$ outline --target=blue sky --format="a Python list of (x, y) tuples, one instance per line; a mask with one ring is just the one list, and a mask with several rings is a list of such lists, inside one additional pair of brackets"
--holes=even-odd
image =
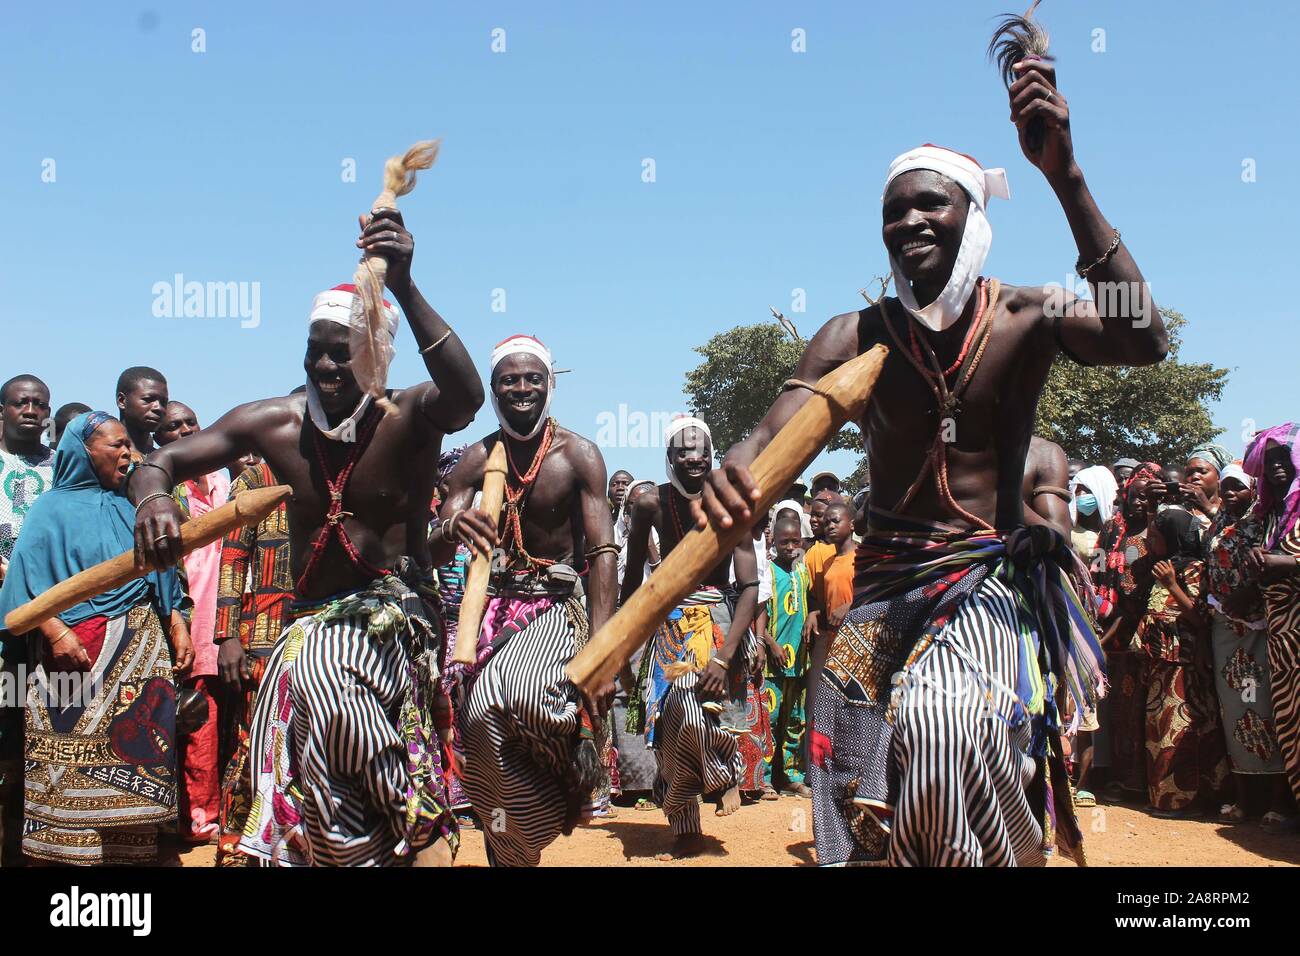
[[(887, 268), (879, 234), (879, 194), (889, 159), (921, 141), (941, 142), (1008, 169), (1013, 201), (992, 206), (993, 248), (986, 271), (1012, 283), (1065, 282), (1076, 256), (1064, 218), (1040, 174), (1020, 156), (1001, 83), (983, 56), (992, 18), (1025, 0), (921, 3), (636, 3), (314, 4), (26, 4), (9, 9), (0, 38), (0, 202), (10, 224), (0, 242), (0, 311), (7, 334), (3, 375), (33, 370), (51, 384), (54, 401), (110, 406), (117, 372), (131, 364), (157, 365), (206, 424), (233, 405), (299, 385), (307, 309), (314, 293), (352, 275), (357, 216), (379, 192), (382, 159), (423, 137), (443, 137), (443, 156), (401, 205), (417, 243), (413, 274), (427, 297), (457, 329), (484, 371), (492, 344), (517, 331), (542, 337), (565, 369), (553, 408), (562, 423), (595, 438), (601, 415), (684, 410), (683, 373), (698, 362), (691, 348), (727, 326), (764, 320), (774, 304), (810, 335), (828, 317), (861, 305), (856, 290)], [(1245, 419), (1264, 426), (1295, 417), (1295, 323), (1297, 10), (1289, 4), (1252, 3), (1249, 17), (1222, 3), (1044, 1), (1040, 15), (1053, 34), (1061, 90), (1071, 103), (1077, 155), (1099, 202), (1141, 264), (1158, 301), (1188, 315), (1184, 357), (1234, 368), (1216, 419), (1239, 454)], [(259, 284), (260, 325), (243, 329), (239, 318), (155, 317), (153, 287), (179, 273), (188, 281)], [(660, 448), (608, 447), (607, 465), (654, 478), (662, 473)], [(401, 385), (424, 375), (405, 327), (390, 382)], [(477, 439), (495, 425), (488, 407), (455, 441)], [(856, 456), (840, 452), (818, 462), (847, 470)], [(791, 311), (793, 289), (806, 290), (806, 313)], [(806, 31), (806, 53), (792, 51), (793, 30)], [(203, 29), (206, 52), (192, 52), (194, 28)], [(1242, 182), (1243, 161), (1254, 160), (1256, 182)], [(505, 52), (493, 53), (493, 29), (504, 30)], [(654, 160), (655, 182), (643, 182), (643, 160)], [(341, 177), (346, 160), (355, 160), (356, 182)], [(505, 312), (492, 310), (496, 290), (505, 289)]]

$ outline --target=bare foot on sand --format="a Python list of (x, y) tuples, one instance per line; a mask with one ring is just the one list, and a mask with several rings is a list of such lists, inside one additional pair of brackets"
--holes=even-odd
[(694, 857), (703, 854), (708, 846), (703, 833), (685, 833), (676, 836), (670, 852), (658, 854), (655, 858), (660, 861), (669, 861), (675, 859)]
[(736, 785), (722, 793), (718, 800), (715, 815), (721, 817), (727, 816), (733, 813), (741, 807), (741, 797), (739, 787), (740, 786)]

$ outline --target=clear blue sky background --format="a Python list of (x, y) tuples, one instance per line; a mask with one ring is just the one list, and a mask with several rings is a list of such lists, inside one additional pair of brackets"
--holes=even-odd
[[(485, 372), (490, 346), (513, 331), (539, 335), (566, 369), (553, 408), (563, 423), (594, 437), (600, 413), (683, 410), (682, 374), (698, 361), (691, 349), (722, 328), (766, 319), (769, 303), (786, 311), (807, 335), (833, 314), (860, 306), (856, 290), (886, 268), (878, 212), (883, 172), (893, 155), (924, 140), (950, 145), (1008, 169), (1014, 200), (993, 206), (994, 243), (987, 271), (1013, 283), (1065, 282), (1076, 256), (1064, 218), (1040, 175), (1020, 155), (1000, 82), (983, 57), (992, 17), (1026, 0), (954, 0), (924, 3), (616, 3), (24, 4), (9, 7), (0, 36), (0, 203), (8, 223), (0, 240), (4, 375), (33, 370), (51, 385), (54, 399), (110, 407), (116, 374), (129, 364), (155, 364), (206, 423), (232, 405), (299, 385), (307, 309), (314, 293), (351, 276), (357, 216), (378, 193), (382, 159), (424, 136), (443, 137), (443, 156), (402, 205), (417, 242), (414, 275), (428, 298), (458, 330)], [(1140, 262), (1160, 302), (1189, 316), (1184, 357), (1234, 368), (1216, 419), (1239, 454), (1244, 418), (1263, 426), (1300, 415), (1296, 399), (1297, 11), (1294, 5), (1045, 1), (1040, 14), (1053, 33), (1061, 88), (1072, 105), (1077, 153), (1094, 192)], [(237, 319), (154, 318), (152, 285), (182, 272), (188, 280), (261, 283), (261, 327), (242, 330)], [(607, 448), (607, 463), (654, 478), (663, 473), (659, 448)], [(391, 382), (406, 384), (424, 373), (404, 328)], [(488, 408), (458, 440), (475, 440), (495, 424)], [(792, 289), (806, 289), (807, 313), (790, 312)], [(791, 52), (792, 29), (806, 29), (807, 53)], [(491, 30), (506, 30), (506, 53), (491, 53)], [(191, 52), (192, 28), (206, 30), (206, 53)], [(341, 182), (341, 162), (356, 159), (357, 183)], [(491, 311), (493, 288), (506, 289), (507, 312)], [(1256, 160), (1258, 182), (1242, 183), (1244, 158)], [(846, 470), (856, 457), (840, 452), (821, 461)], [(57, 182), (41, 182), (44, 159), (57, 161)], [(657, 182), (641, 180), (645, 157), (656, 160)], [(1091, 51), (1095, 28), (1105, 29), (1105, 53)]]

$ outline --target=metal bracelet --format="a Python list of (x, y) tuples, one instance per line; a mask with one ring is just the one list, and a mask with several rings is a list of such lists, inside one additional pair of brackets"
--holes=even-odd
[(420, 354), (427, 354), (435, 350), (447, 340), (453, 332), (449, 327), (448, 330), (440, 337), (428, 346), (420, 350)]
[(162, 498), (171, 498), (172, 496), (171, 492), (159, 491), (161, 492), (155, 492), (145, 496), (136, 506), (136, 512), (146, 504), (152, 500)]

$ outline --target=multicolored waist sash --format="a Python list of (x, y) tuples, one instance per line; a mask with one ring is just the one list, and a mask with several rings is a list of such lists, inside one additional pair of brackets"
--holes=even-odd
[[(1001, 580), (1017, 598), (1022, 649), (1016, 692), (1022, 716), (1038, 716), (1053, 710), (1047, 675), (1067, 690), (1075, 704), (1070, 730), (1075, 729), (1082, 714), (1094, 711), (1105, 692), (1104, 657), (1085, 609), (1071, 582), (1070, 573), (1078, 562), (1066, 539), (1045, 526), (1021, 527), (1002, 532), (984, 531), (964, 532), (890, 515), (872, 513), (876, 528), (861, 541), (855, 556), (854, 607), (889, 600), (914, 591), (923, 606), (911, 648), (898, 648), (907, 664), (913, 662), (953, 618), (976, 584), (991, 575)], [(1096, 602), (1089, 586), (1083, 600)]]

